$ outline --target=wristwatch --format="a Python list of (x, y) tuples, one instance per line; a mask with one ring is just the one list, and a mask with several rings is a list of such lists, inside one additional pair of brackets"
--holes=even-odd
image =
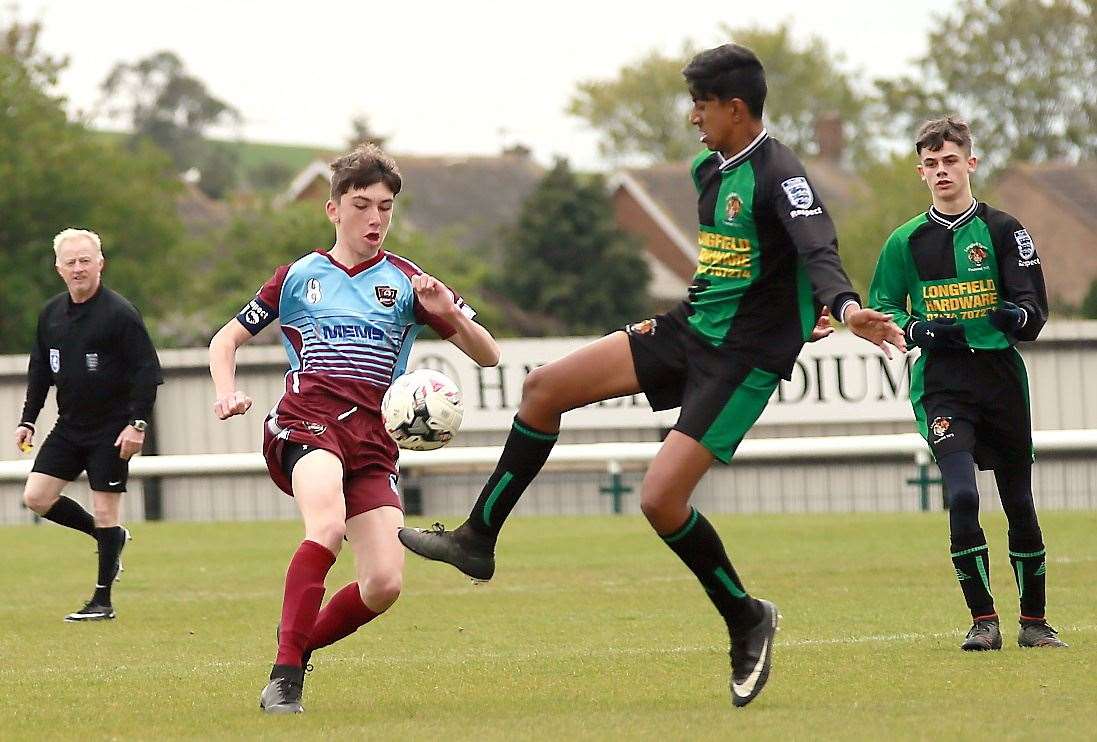
[(134, 419), (129, 422), (129, 425), (135, 429), (140, 432), (145, 432), (147, 425), (147, 421), (140, 419)]

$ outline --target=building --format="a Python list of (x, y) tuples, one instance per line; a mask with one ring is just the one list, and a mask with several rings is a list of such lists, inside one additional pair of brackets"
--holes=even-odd
[(1016, 216), (1029, 232), (1040, 255), (1049, 297), (1053, 305), (1075, 308), (1081, 305), (1090, 287), (1097, 278), (1097, 251), (1093, 243), (1093, 236), (1097, 231), (1097, 162), (1084, 162), (1079, 164), (1057, 163), (1024, 163), (1009, 167), (1001, 174), (994, 187), (995, 205)]

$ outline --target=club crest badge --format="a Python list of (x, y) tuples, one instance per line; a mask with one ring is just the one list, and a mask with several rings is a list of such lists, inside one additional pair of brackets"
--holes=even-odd
[(383, 307), (390, 308), (395, 305), (398, 293), (396, 288), (385, 285), (380, 285), (375, 287), (375, 293), (378, 301)]
[(1016, 241), (1019, 255), (1022, 260), (1031, 260), (1036, 253), (1036, 249), (1033, 241), (1026, 228), (1014, 232), (1014, 236)]
[(51, 370), (55, 374), (59, 373), (60, 369), (60, 356), (59, 349), (50, 348), (49, 351), (49, 361)]
[(782, 187), (792, 206), (797, 209), (808, 209), (814, 202), (814, 195), (806, 178), (801, 176), (788, 179), (782, 182)]
[(966, 255), (972, 267), (976, 269), (985, 268), (984, 264), (989, 254), (987, 248), (979, 243), (973, 243), (966, 248)]
[(937, 417), (932, 421), (931, 429), (934, 435), (938, 439), (944, 438), (951, 426), (951, 420), (947, 417)]
[(743, 203), (741, 197), (736, 193), (731, 193), (728, 197), (726, 204), (724, 223), (734, 223), (737, 217), (742, 210)]
[(628, 325), (626, 329), (628, 334), (637, 335), (641, 335), (654, 334), (656, 329), (657, 321), (656, 319), (652, 318)]
[(322, 299), (322, 289), (319, 280), (315, 278), (310, 278), (306, 284), (305, 301), (310, 304), (318, 304)]

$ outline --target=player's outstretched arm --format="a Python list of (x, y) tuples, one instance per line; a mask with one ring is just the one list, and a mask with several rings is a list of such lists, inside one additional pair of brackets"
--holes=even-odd
[(242, 415), (251, 407), (252, 401), (245, 393), (236, 389), (235, 373), (236, 369), (236, 350), (254, 336), (234, 317), (214, 335), (209, 347), (210, 369), (215, 388), (216, 400), (213, 406), (214, 413), (219, 419), (223, 420), (235, 415)]
[(861, 307), (855, 302), (850, 302), (844, 307), (841, 318), (854, 334), (870, 342), (880, 348), (885, 354), (887, 358), (892, 359), (891, 347), (905, 353), (907, 349), (903, 331), (892, 319), (890, 315), (870, 309)]
[(455, 303), (451, 292), (444, 284), (428, 274), (419, 274), (412, 277), (412, 285), (419, 303), (428, 311), (450, 323), (455, 329), (455, 333), (446, 338), (479, 365), (483, 367), (490, 367), (499, 364), (500, 350), (496, 341), (486, 329), (465, 315)]

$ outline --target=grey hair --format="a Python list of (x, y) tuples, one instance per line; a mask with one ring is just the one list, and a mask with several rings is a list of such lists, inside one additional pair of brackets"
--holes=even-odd
[(82, 237), (86, 238), (92, 242), (101, 257), (103, 256), (100, 236), (93, 231), (82, 229), (68, 228), (63, 230), (54, 237), (53, 244), (55, 255), (59, 258), (60, 247), (67, 241), (75, 238)]

